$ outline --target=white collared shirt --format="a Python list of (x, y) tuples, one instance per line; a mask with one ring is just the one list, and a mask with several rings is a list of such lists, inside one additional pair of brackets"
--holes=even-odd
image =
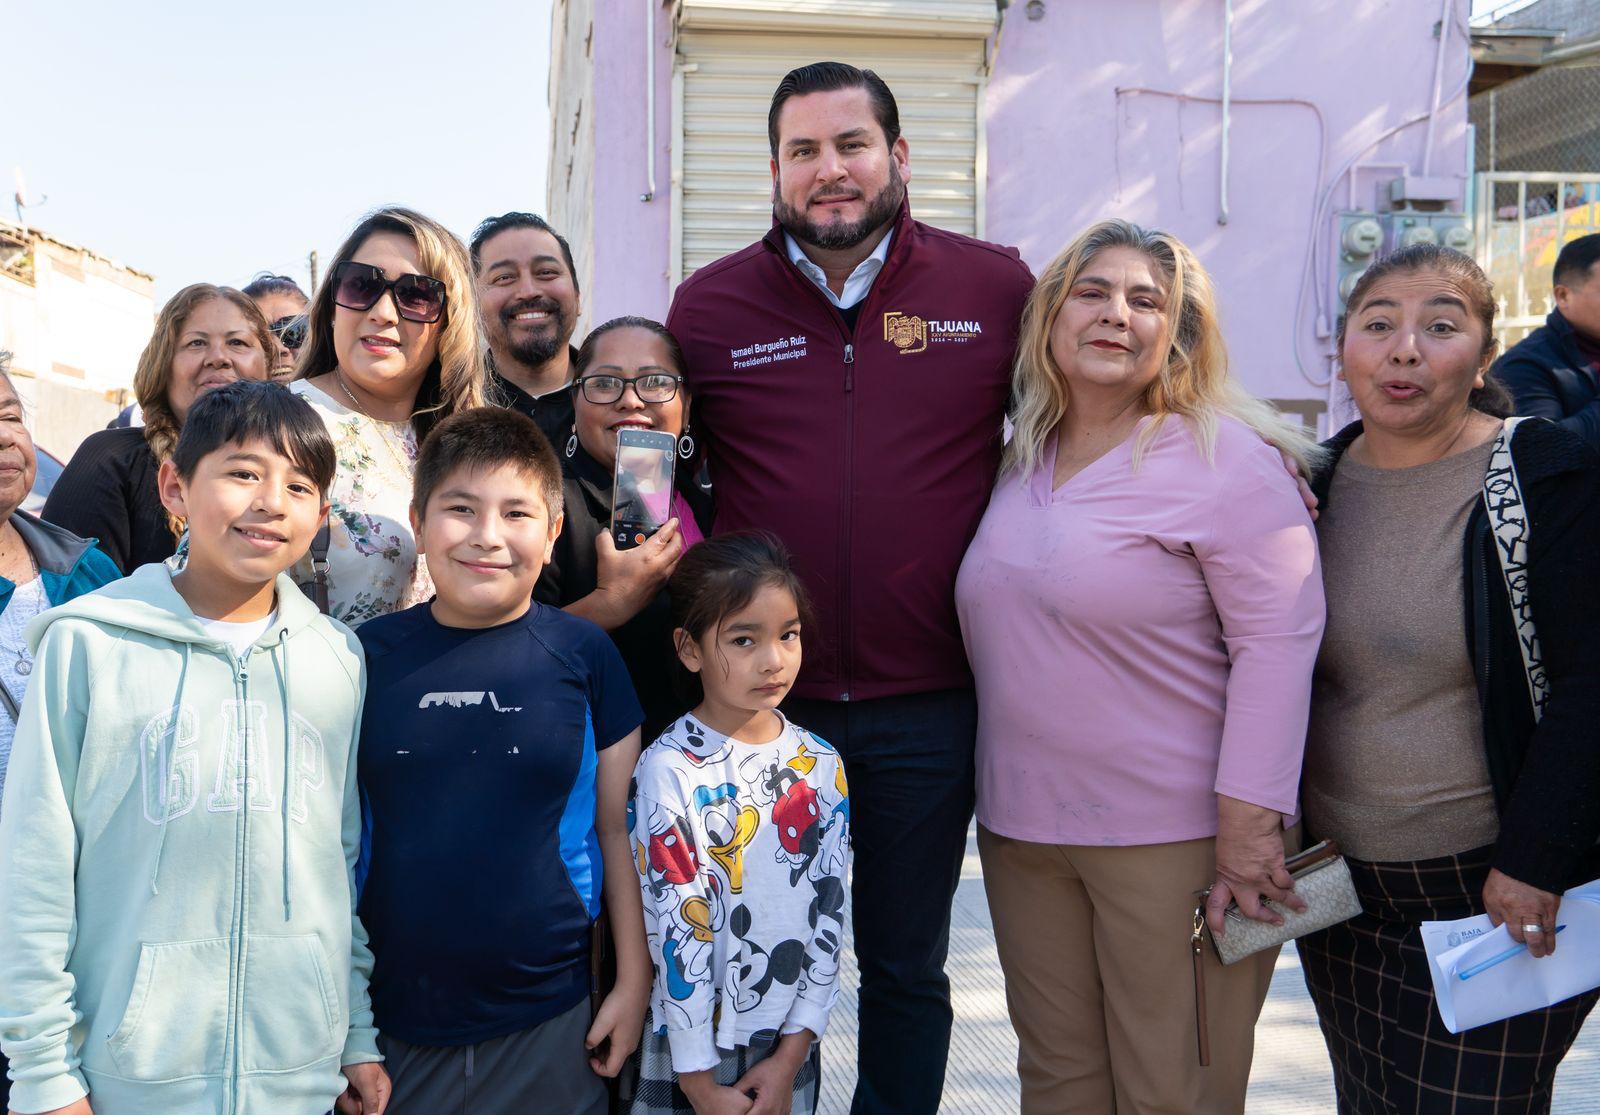
[(886, 259), (893, 233), (891, 229), (883, 238), (870, 256), (857, 265), (846, 281), (842, 294), (836, 296), (829, 286), (825, 272), (806, 256), (800, 244), (786, 231), (785, 240), (790, 260), (818, 286), (834, 305), (842, 309), (848, 309), (864, 299)]

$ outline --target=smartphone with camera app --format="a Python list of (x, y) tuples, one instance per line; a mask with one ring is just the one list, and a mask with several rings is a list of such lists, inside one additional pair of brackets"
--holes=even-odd
[(635, 428), (624, 428), (619, 431), (614, 478), (611, 531), (617, 550), (639, 546), (670, 519), (677, 440), (671, 433)]

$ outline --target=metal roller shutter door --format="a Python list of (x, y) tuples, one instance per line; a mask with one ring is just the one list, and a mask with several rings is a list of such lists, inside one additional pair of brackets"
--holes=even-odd
[(982, 130), (979, 117), (985, 80), (983, 38), (942, 38), (680, 30), (674, 79), (673, 238), (674, 283), (705, 264), (759, 239), (771, 223), (771, 192), (766, 117), (772, 91), (787, 70), (820, 58), (842, 61), (878, 71), (896, 95), (911, 162), (910, 196), (914, 214), (928, 223), (968, 235), (982, 235)]

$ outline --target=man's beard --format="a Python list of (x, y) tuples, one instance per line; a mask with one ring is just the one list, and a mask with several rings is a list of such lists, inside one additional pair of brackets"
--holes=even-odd
[[(519, 363), (532, 368), (540, 367), (566, 348), (569, 341), (572, 327), (560, 304), (551, 299), (541, 297), (522, 301), (507, 307), (499, 314), (508, 353)], [(542, 310), (551, 314), (545, 330), (517, 337), (513, 332), (515, 324), (512, 320), (515, 314), (529, 310)]]
[(775, 183), (773, 198), (774, 217), (797, 241), (818, 249), (831, 251), (853, 248), (896, 217), (905, 194), (905, 188), (895, 165), (891, 160), (889, 181), (868, 204), (865, 212), (857, 221), (841, 224), (830, 222), (824, 226), (809, 220), (782, 199)]

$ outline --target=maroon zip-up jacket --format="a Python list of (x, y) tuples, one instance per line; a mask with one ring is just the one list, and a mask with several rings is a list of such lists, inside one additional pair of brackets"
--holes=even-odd
[(715, 534), (748, 527), (769, 529), (785, 542), (813, 599), (818, 623), (806, 632), (804, 666), (795, 693), (816, 699), (858, 700), (971, 686), (952, 595), (959, 564), (982, 516), (995, 479), (1020, 315), (1034, 279), (1016, 251), (914, 222), (903, 204), (885, 262), (862, 304), (853, 333), (836, 307), (788, 258), (782, 228), (776, 224), (762, 241), (698, 270), (679, 287), (666, 323), (685, 349), (694, 433), (707, 442), (716, 504)]

